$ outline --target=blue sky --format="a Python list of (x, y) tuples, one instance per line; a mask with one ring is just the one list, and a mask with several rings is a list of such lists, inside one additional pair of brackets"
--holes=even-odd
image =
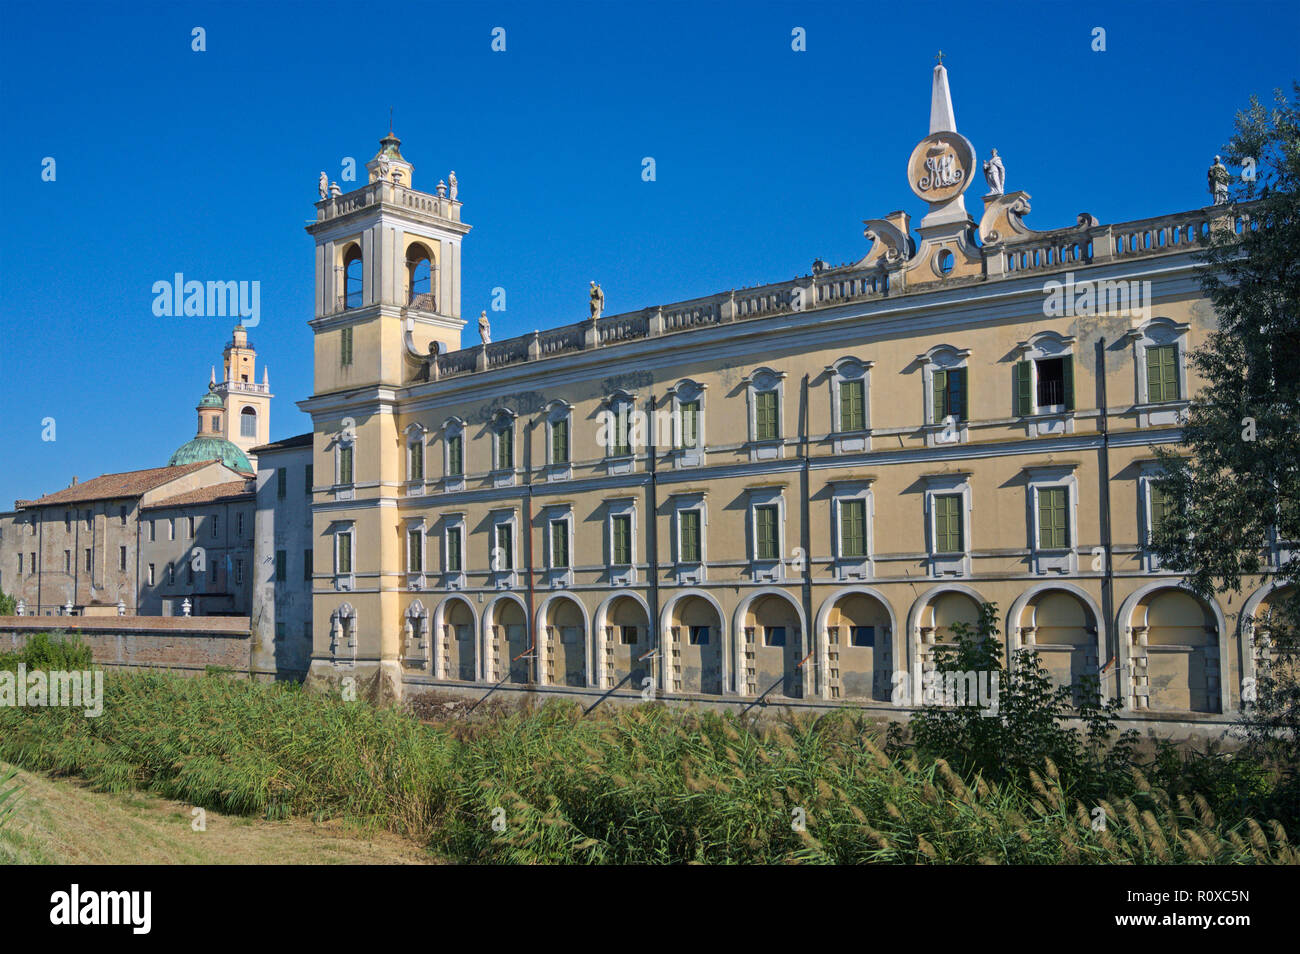
[[(770, 3), (418, 3), (24, 4), (5, 1), (0, 12), (0, 288), (0, 508), (100, 473), (160, 465), (194, 432), (194, 409), (231, 328), (224, 318), (154, 317), (152, 283), (172, 276), (261, 282), (261, 321), (251, 335), (271, 373), (273, 439), (307, 431), (311, 423), (293, 404), (311, 393), (312, 240), (301, 228), (312, 217), (319, 171), (337, 179), (345, 156), (364, 164), (387, 129), (390, 106), (419, 189), (456, 170), (470, 232), (463, 249), (465, 343), (478, 341), (472, 320), (498, 285), (507, 290), (507, 311), (492, 316), (499, 339), (584, 318), (589, 279), (602, 282), (610, 314), (804, 274), (817, 256), (837, 265), (865, 254), (861, 220), (901, 209), (923, 214), (903, 177), (910, 149), (927, 131), (931, 71), (938, 48), (946, 53), (958, 125), (983, 159), (995, 145), (1007, 164), (1007, 186), (1033, 195), (1030, 223), (1041, 230), (1071, 224), (1082, 210), (1111, 223), (1204, 205), (1205, 170), (1251, 93), (1267, 96), (1299, 74), (1300, 7), (1293, 3)], [(506, 52), (491, 51), (492, 29), (506, 28)], [(806, 29), (807, 51), (791, 50), (793, 28)], [(206, 30), (206, 52), (190, 50), (195, 26)], [(1093, 27), (1106, 29), (1106, 52), (1092, 51)], [(56, 181), (41, 181), (43, 158), (56, 159)], [(657, 181), (640, 178), (645, 156), (655, 157)], [(41, 441), (46, 417), (56, 421), (56, 441)], [(977, 211), (984, 183), (977, 182), (967, 201)]]

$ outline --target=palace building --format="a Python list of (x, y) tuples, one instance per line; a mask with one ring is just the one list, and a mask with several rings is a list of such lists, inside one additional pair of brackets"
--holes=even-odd
[(1256, 664), (1254, 644), (1237, 619), (1268, 605), (1270, 583), (1236, 607), (1200, 600), (1162, 567), (1146, 543), (1168, 506), (1151, 484), (1158, 471), (1153, 448), (1178, 444), (1180, 416), (1199, 385), (1186, 357), (1216, 322), (1199, 286), (1197, 252), (1213, 228), (1234, 223), (1227, 206), (1210, 206), (1139, 221), (1105, 225), (1086, 213), (1066, 227), (1038, 232), (1026, 224), (1030, 194), (1003, 189), (1005, 171), (995, 152), (984, 165), (983, 209), (967, 209), (966, 191), (979, 172), (974, 146), (958, 132), (945, 68), (933, 70), (930, 127), (906, 164), (907, 181), (924, 210), (917, 226), (903, 210), (865, 221), (869, 246), (857, 261), (792, 279), (609, 316), (595, 287), (588, 320), (506, 340), (463, 345), (460, 272), (465, 225), (454, 179), (422, 192), (391, 131), (368, 166), (369, 182), (348, 193), (322, 196), (308, 231), (315, 241), (314, 394), (299, 405), (313, 417), (313, 636), (309, 681), (332, 685), (349, 676), (387, 697), (456, 689), (642, 695), (674, 700), (774, 703), (892, 707), (918, 702), (929, 657), (985, 601), (995, 602), (1008, 648), (1032, 647), (1061, 681), (1091, 675), (1135, 717), (1211, 722), (1232, 717)]

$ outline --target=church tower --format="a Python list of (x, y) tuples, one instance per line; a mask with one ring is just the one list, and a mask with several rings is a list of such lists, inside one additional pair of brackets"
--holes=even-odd
[(241, 323), (234, 328), (233, 335), (223, 350), (223, 381), (213, 381), (213, 390), (222, 400), (225, 412), (223, 416), (222, 436), (248, 455), (252, 465), (256, 468), (256, 458), (248, 452), (252, 448), (269, 442), (269, 414), (271, 398), (268, 369), (263, 369), (261, 383), (256, 381), (256, 350), (248, 338), (247, 331)]
[(322, 177), (315, 221), (305, 228), (315, 241), (315, 311), (311, 324), (315, 333), (315, 394), (377, 386), (400, 386), (410, 383), (414, 357), (427, 355), (432, 348), (445, 352), (461, 348), (461, 240), (470, 227), (462, 223), (454, 171), (430, 193), (413, 188), (413, 165), (400, 154), (400, 140), (391, 131), (380, 140), (380, 149), (367, 164), (368, 183), (344, 194)]

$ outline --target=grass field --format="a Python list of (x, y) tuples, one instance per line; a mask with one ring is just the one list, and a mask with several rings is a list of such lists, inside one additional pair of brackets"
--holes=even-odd
[(19, 797), (15, 812), (0, 833), (0, 864), (424, 864), (433, 862), (433, 855), (413, 841), (384, 831), (363, 832), (336, 822), (314, 822), (302, 819), (277, 821), (206, 811), (205, 831), (194, 831), (191, 805), (140, 792), (117, 794), (94, 790), (82, 780), (68, 778), (52, 779), (36, 773), (18, 771)]

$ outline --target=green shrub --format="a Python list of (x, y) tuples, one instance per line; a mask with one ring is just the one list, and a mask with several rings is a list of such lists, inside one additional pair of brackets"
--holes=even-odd
[(69, 636), (62, 632), (41, 632), (32, 635), (22, 647), (14, 652), (0, 654), (0, 670), (16, 671), (19, 664), (25, 664), (28, 670), (65, 671), (83, 671), (93, 668), (92, 650), (82, 643), (77, 635)]

